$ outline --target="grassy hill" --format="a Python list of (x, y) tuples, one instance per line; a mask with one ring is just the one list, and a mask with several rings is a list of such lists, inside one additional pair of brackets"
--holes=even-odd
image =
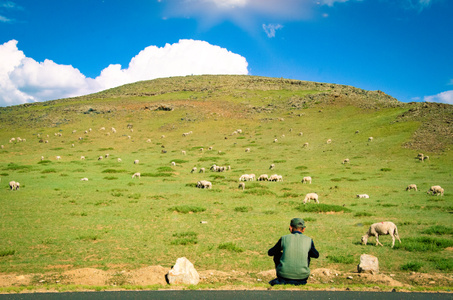
[[(274, 267), (266, 252), (287, 230), (290, 219), (297, 216), (305, 218), (307, 225), (307, 235), (313, 238), (322, 257), (312, 262), (312, 268), (330, 268), (342, 271), (354, 271), (362, 252), (379, 257), (381, 272), (401, 274), (402, 278), (411, 271), (430, 273), (451, 273), (453, 266), (452, 247), (453, 171), (453, 106), (433, 103), (402, 103), (380, 91), (367, 91), (348, 86), (252, 76), (188, 76), (140, 82), (81, 97), (0, 108), (0, 173), (1, 178), (0, 215), (0, 273), (28, 273), (89, 267), (107, 269), (137, 268), (148, 265), (172, 266), (178, 257), (185, 256), (200, 270), (240, 270), (255, 274)], [(390, 248), (391, 238), (383, 236), (380, 240), (386, 247), (375, 247), (373, 237), (366, 246), (360, 244), (360, 238), (372, 223), (392, 220), (398, 227), (403, 244)], [(239, 176), (250, 173), (283, 175), (283, 182), (246, 182), (245, 191), (238, 189)], [(305, 193), (318, 192), (320, 203), (301, 205)], [(441, 185), (445, 190), (445, 196), (430, 196), (425, 192), (433, 185)], [(196, 189), (198, 180), (210, 180), (213, 190)], [(208, 171), (213, 164), (232, 167), (228, 172)], [(20, 191), (9, 191), (8, 183), (11, 179), (21, 183)], [(417, 184), (419, 191), (405, 192), (406, 185)], [(313, 184), (301, 184), (303, 176), (312, 176)], [(419, 151), (430, 157), (423, 162), (416, 158)], [(370, 195), (369, 199), (355, 198), (362, 193)], [(135, 172), (141, 172), (141, 179), (131, 178)], [(198, 173), (199, 168), (206, 168), (206, 173)], [(350, 164), (341, 164), (348, 157)], [(27, 141), (18, 143), (18, 137)]]

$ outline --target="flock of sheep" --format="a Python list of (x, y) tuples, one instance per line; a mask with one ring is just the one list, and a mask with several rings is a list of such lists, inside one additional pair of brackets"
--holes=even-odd
[[(367, 233), (362, 238), (362, 244), (366, 244), (370, 236), (375, 236), (376, 240), (376, 245), (382, 245), (378, 239), (378, 235), (391, 235), (393, 240), (392, 249), (395, 243), (395, 237), (401, 243), (396, 225), (391, 222), (379, 222), (371, 225)], [(244, 174), (240, 176), (238, 188), (244, 190), (245, 188), (245, 182), (254, 180), (263, 181), (279, 182), (283, 181), (283, 176), (276, 174), (270, 175), (262, 174), (256, 179), (255, 174)], [(303, 200), (303, 204), (313, 201), (319, 204), (319, 196), (315, 193), (307, 193)], [(437, 185), (432, 187), (428, 190), (428, 194), (444, 196), (444, 189)], [(231, 166), (218, 166), (214, 164), (208, 169), (214, 172), (222, 172), (231, 170)], [(202, 189), (212, 189), (212, 183), (206, 180), (201, 180), (197, 182), (196, 187)], [(16, 191), (20, 188), (20, 183), (12, 180), (9, 184), (11, 190)], [(9, 143), (25, 142), (26, 140), (19, 137), (10, 139)], [(312, 184), (312, 178), (309, 176), (302, 178), (302, 183)], [(414, 190), (417, 191), (417, 187), (414, 183), (407, 186), (406, 191)], [(417, 157), (421, 162), (429, 158), (429, 157), (419, 153)], [(357, 198), (369, 198), (368, 194), (356, 194)], [(243, 131), (237, 128), (231, 135), (241, 134)], [(98, 161), (109, 157), (109, 153), (98, 157)], [(140, 173), (137, 172), (132, 175), (132, 178), (140, 178)], [(186, 137), (192, 134), (192, 130), (181, 135)], [(341, 164), (345, 164), (350, 162), (347, 157)], [(275, 169), (275, 164), (271, 164), (269, 168), (271, 170)], [(194, 173), (198, 170), (194, 166), (190, 173)], [(205, 168), (200, 168), (199, 173), (205, 173)], [(305, 149), (310, 144), (306, 143), (302, 145)], [(368, 141), (371, 142), (375, 139), (369, 136)], [(116, 128), (111, 128), (112, 133), (116, 133)], [(246, 148), (244, 152), (251, 152), (250, 148)], [(332, 140), (328, 139), (326, 144), (331, 144)], [(85, 130), (85, 135), (93, 130)], [(134, 160), (134, 164), (139, 164), (139, 160)], [(133, 131), (132, 126), (128, 125), (128, 129)], [(62, 133), (55, 133), (56, 136), (62, 136)], [(88, 181), (88, 178), (82, 178), (81, 181)], [(48, 143), (48, 140), (43, 141), (41, 138), (40, 142)], [(61, 159), (61, 156), (56, 156), (57, 161)], [(176, 165), (176, 162), (171, 162), (172, 167)], [(182, 150), (182, 155), (186, 155), (186, 151)], [(83, 160), (86, 158), (82, 155), (79, 159)], [(100, 130), (105, 130), (105, 127), (101, 127)], [(203, 152), (204, 148), (200, 148), (200, 151)], [(303, 136), (302, 131), (298, 135)], [(274, 143), (279, 142), (275, 138)], [(121, 158), (118, 158), (118, 162), (121, 162)], [(2, 150), (5, 145), (1, 145)], [(41, 161), (45, 158), (41, 156)], [(73, 134), (78, 131), (74, 130)], [(109, 131), (106, 135), (110, 135)], [(82, 140), (81, 136), (78, 140)], [(150, 142), (149, 138), (146, 142)], [(165, 139), (165, 136), (160, 137)], [(211, 146), (209, 150), (213, 149)]]

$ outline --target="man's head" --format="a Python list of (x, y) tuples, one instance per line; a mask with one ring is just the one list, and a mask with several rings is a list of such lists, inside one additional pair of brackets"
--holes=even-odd
[(294, 229), (295, 230), (303, 232), (305, 228), (306, 227), (303, 219), (301, 218), (293, 218), (290, 223), (290, 227), (291, 233)]

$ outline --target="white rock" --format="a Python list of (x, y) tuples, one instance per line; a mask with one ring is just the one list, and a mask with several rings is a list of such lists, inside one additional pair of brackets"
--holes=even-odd
[(171, 284), (182, 284), (197, 285), (199, 282), (199, 275), (192, 264), (187, 258), (183, 257), (177, 259), (176, 263), (167, 275), (168, 281)]
[(379, 273), (379, 269), (378, 258), (374, 256), (366, 254), (362, 254), (360, 258), (360, 263), (357, 267), (359, 273), (366, 273), (377, 274)]

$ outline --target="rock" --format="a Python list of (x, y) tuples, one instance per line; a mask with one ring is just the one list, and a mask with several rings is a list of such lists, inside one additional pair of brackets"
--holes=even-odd
[(379, 272), (378, 258), (374, 256), (366, 254), (362, 254), (360, 258), (360, 263), (358, 266), (358, 271), (359, 273), (363, 273), (378, 274)]
[(182, 284), (197, 285), (199, 282), (199, 275), (192, 264), (187, 258), (183, 257), (177, 259), (176, 263), (170, 271), (168, 272), (167, 277), (169, 284)]

